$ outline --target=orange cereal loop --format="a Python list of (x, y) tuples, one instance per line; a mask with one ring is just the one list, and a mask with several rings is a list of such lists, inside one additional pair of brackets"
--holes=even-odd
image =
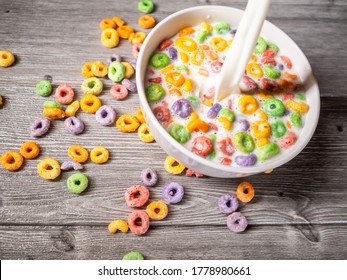
[(134, 32), (134, 30), (129, 26), (124, 25), (117, 28), (117, 33), (118, 33), (120, 38), (127, 39), (129, 38), (130, 34)]
[(236, 190), (236, 195), (238, 199), (242, 202), (248, 203), (249, 202), (253, 199), (254, 195), (254, 189), (252, 185), (248, 182), (243, 182), (239, 184)]
[(92, 68), (93, 62), (88, 62), (84, 64), (82, 68), (82, 76), (86, 78), (90, 78), (95, 76), (94, 75), (92, 71)]
[(155, 26), (156, 22), (154, 18), (155, 17), (153, 17), (149, 15), (143, 15), (145, 16), (141, 16), (138, 20), (138, 23), (141, 28), (147, 29), (151, 28)]
[(100, 61), (97, 61), (93, 63), (91, 68), (92, 72), (95, 77), (100, 77), (98, 78), (104, 77), (106, 76), (108, 72), (108, 68), (107, 67), (104, 63)]
[(285, 77), (292, 80), (296, 80), (297, 79), (297, 75), (288, 73), (289, 72), (284, 72), (284, 77)]
[(101, 106), (102, 105), (100, 99), (96, 96), (92, 94), (88, 94), (83, 97), (80, 102), (80, 106), (83, 111), (90, 114), (94, 114)]
[(119, 45), (119, 36), (118, 32), (114, 29), (110, 28), (106, 28), (108, 29), (103, 30), (101, 36), (101, 41), (104, 46), (109, 48), (113, 48)]
[(133, 132), (137, 130), (140, 125), (140, 123), (137, 119), (137, 118), (129, 114), (122, 114), (124, 115), (120, 116), (116, 122), (116, 125), (117, 129), (123, 132)]
[(107, 19), (103, 19), (100, 23), (100, 25), (99, 25), (101, 30), (106, 30), (104, 29), (110, 28), (114, 29), (116, 28), (116, 24), (112, 19), (106, 18)]
[(68, 156), (74, 161), (79, 163), (83, 163), (87, 161), (89, 156), (89, 154), (87, 150), (81, 146), (77, 145), (72, 145), (74, 146), (70, 146), (68, 150)]
[(61, 119), (65, 117), (65, 113), (62, 109), (50, 107), (45, 107), (43, 111), (43, 116), (48, 117), (46, 118), (57, 119)]
[(135, 34), (133, 31), (129, 36), (128, 39), (129, 42), (131, 43), (134, 38)]
[(187, 28), (183, 28), (179, 33), (179, 37), (182, 37), (190, 35), (194, 33), (196, 31), (191, 27), (185, 27)]
[(213, 60), (218, 60), (219, 58), (218, 54), (217, 54), (213, 51), (207, 51), (206, 54), (209, 59), (215, 61)]
[(0, 66), (3, 67), (10, 67), (15, 61), (15, 57), (11, 52), (4, 50), (0, 50)]
[(29, 159), (33, 159), (37, 157), (38, 157), (39, 153), (40, 153), (40, 149), (38, 145), (34, 142), (27, 142), (23, 144), (20, 149), (20, 153), (24, 158)]
[(207, 45), (199, 45), (198, 48), (199, 50), (206, 51), (210, 49), (211, 48)]
[(141, 108), (139, 108), (136, 110), (136, 114), (135, 116), (138, 121), (142, 124), (146, 122), (145, 121)]
[(180, 97), (181, 95), (182, 97), (182, 95), (181, 91), (176, 88), (173, 88), (168, 91), (170, 95), (171, 94), (175, 94)]
[(182, 75), (178, 72), (170, 72), (165, 76), (165, 80), (167, 83), (172, 85), (178, 87), (182, 86), (185, 81), (185, 79), (183, 75)]
[(19, 169), (22, 166), (23, 162), (23, 156), (19, 153), (15, 151), (8, 151), (1, 156), (1, 163), (4, 169), (11, 171), (15, 171)]
[(115, 22), (118, 27), (121, 26), (122, 26), (126, 23), (118, 17), (114, 16), (112, 20)]

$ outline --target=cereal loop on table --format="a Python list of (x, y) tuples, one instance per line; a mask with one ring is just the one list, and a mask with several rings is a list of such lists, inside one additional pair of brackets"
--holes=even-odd
[(166, 204), (160, 201), (153, 201), (146, 207), (146, 211), (150, 219), (157, 220), (163, 220), (168, 214), (168, 208)]
[(146, 122), (145, 121), (141, 108), (138, 108), (136, 111), (136, 112), (135, 116), (138, 121), (142, 124)]
[(133, 116), (129, 114), (124, 114), (118, 118), (116, 122), (116, 128), (123, 132), (133, 132), (137, 130), (140, 125), (140, 124), (136, 117)]
[(88, 94), (81, 99), (80, 104), (81, 109), (85, 112), (90, 114), (94, 114), (101, 106), (102, 105), (100, 99), (96, 96), (92, 94)]
[(110, 92), (110, 94), (112, 98), (117, 100), (121, 100), (125, 99), (128, 95), (128, 89), (124, 86), (120, 84), (115, 84), (117, 85), (112, 86)]
[(185, 167), (184, 165), (180, 163), (172, 157), (171, 156), (167, 156), (166, 160), (165, 158), (164, 167), (165, 169), (168, 173), (173, 174), (175, 175), (180, 174), (184, 171)]
[(149, 218), (146, 212), (139, 210), (132, 212), (128, 217), (128, 224), (130, 229), (132, 233), (138, 235), (142, 235), (146, 233), (150, 225)]
[(66, 84), (62, 84), (60, 85), (59, 85), (55, 92), (55, 99), (57, 103), (64, 104), (64, 105), (69, 104), (73, 101), (74, 97), (74, 92), (70, 85)]
[(65, 110), (65, 115), (66, 117), (70, 117), (75, 116), (75, 115), (79, 109), (80, 108), (80, 104), (79, 101), (75, 101), (71, 103)]
[(105, 147), (101, 146), (98, 146), (94, 148), (93, 149), (90, 153), (90, 157), (93, 162), (99, 164), (101, 164), (107, 162), (109, 157), (109, 153), (107, 149)]
[(107, 19), (103, 19), (100, 23), (99, 26), (101, 30), (104, 30), (109, 28), (114, 29), (116, 28), (116, 24), (112, 19), (106, 18)]
[(118, 33), (120, 38), (127, 39), (129, 38), (130, 34), (134, 32), (134, 30), (129, 26), (124, 25), (117, 28), (117, 33)]
[(129, 229), (128, 223), (126, 221), (122, 220), (114, 220), (108, 225), (108, 229), (110, 233), (114, 234), (118, 231), (120, 231), (124, 233), (127, 233)]
[(22, 165), (24, 161), (23, 156), (19, 153), (15, 151), (7, 151), (9, 152), (5, 152), (1, 157), (1, 163), (4, 169), (11, 171), (15, 171), (19, 169)]
[(74, 161), (79, 163), (83, 163), (87, 161), (89, 156), (89, 154), (87, 150), (81, 146), (77, 145), (72, 145), (74, 146), (70, 146), (68, 150), (68, 156)]
[(140, 125), (138, 129), (138, 135), (141, 140), (142, 141), (146, 143), (150, 143), (154, 141), (155, 140), (147, 124), (145, 123), (144, 123)]
[(114, 29), (108, 28), (104, 30), (103, 29), (101, 36), (101, 41), (104, 46), (109, 48), (113, 48), (119, 45), (119, 37), (118, 32)]
[(134, 69), (131, 65), (130, 63), (126, 62), (120, 62), (124, 65), (125, 69), (124, 78), (129, 79), (134, 75)]
[(241, 201), (246, 203), (250, 202), (253, 198), (255, 193), (254, 190), (253, 186), (248, 182), (243, 182), (239, 184), (236, 190), (236, 197)]
[(58, 161), (52, 158), (48, 158), (41, 160), (37, 166), (37, 170), (39, 175), (43, 178), (47, 180), (53, 180), (57, 178), (60, 175), (61, 171), (60, 165)]
[(149, 15), (143, 15), (145, 16), (141, 16), (138, 20), (138, 23), (141, 28), (148, 29), (154, 27), (154, 26), (156, 22), (154, 18), (155, 17), (153, 17)]
[(40, 149), (38, 145), (34, 142), (27, 142), (23, 144), (20, 149), (20, 153), (24, 158), (29, 159), (33, 159), (37, 157), (38, 157), (39, 153), (40, 153)]
[(125, 193), (125, 200), (127, 205), (134, 208), (143, 206), (148, 200), (149, 198), (149, 191), (145, 186), (137, 185), (128, 188)]
[(65, 113), (62, 109), (49, 107), (45, 107), (43, 111), (43, 116), (48, 118), (55, 119), (61, 119), (65, 117)]
[(106, 76), (108, 72), (108, 68), (107, 67), (104, 63), (100, 61), (97, 61), (92, 64), (91, 70), (94, 76), (101, 78)]
[(75, 173), (68, 178), (67, 182), (67, 186), (70, 192), (75, 194), (79, 194), (86, 190), (88, 186), (88, 180), (87, 176), (81, 173)]
[(3, 67), (10, 67), (15, 61), (15, 57), (11, 52), (4, 50), (0, 50), (0, 66)]
[(92, 68), (93, 62), (86, 62), (83, 66), (81, 72), (83, 77), (85, 78), (89, 78), (94, 77), (94, 75), (92, 71)]
[(95, 77), (94, 77), (84, 80), (81, 86), (81, 89), (84, 94), (91, 94), (98, 95), (102, 92), (103, 88), (103, 84), (101, 80)]

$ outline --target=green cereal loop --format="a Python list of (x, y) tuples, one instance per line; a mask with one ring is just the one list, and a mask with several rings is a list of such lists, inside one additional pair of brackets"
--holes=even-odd
[(81, 86), (81, 89), (84, 94), (89, 94), (98, 95), (102, 92), (103, 88), (103, 84), (101, 80), (97, 78), (93, 77), (85, 80), (84, 81)]
[(212, 132), (209, 136), (210, 140), (214, 143), (215, 143), (217, 138), (215, 134), (213, 133)]
[(190, 138), (190, 134), (188, 130), (183, 126), (178, 124), (174, 124), (169, 128), (168, 132), (176, 141), (182, 144), (186, 143)]
[(287, 130), (283, 122), (281, 121), (277, 121), (270, 124), (271, 128), (271, 131), (272, 135), (276, 138), (280, 138), (285, 135)]
[(281, 100), (275, 98), (271, 98), (267, 100), (266, 100), (264, 104), (264, 110), (267, 115), (271, 117), (281, 117), (283, 114), (285, 110), (285, 107)]
[(169, 56), (164, 53), (156, 53), (158, 54), (154, 54), (150, 59), (150, 65), (156, 69), (164, 68), (165, 67), (169, 65), (170, 63), (171, 62)]
[(237, 132), (233, 137), (233, 143), (238, 151), (242, 152), (243, 153), (251, 153), (255, 148), (255, 144), (253, 138), (248, 134), (244, 132)]
[(231, 110), (227, 108), (224, 108), (220, 110), (219, 113), (220, 115), (225, 117), (226, 118), (231, 122), (234, 122), (235, 120), (235, 115)]
[(189, 69), (184, 65), (179, 65), (181, 66), (176, 66), (175, 69), (177, 71), (186, 71)]
[(200, 106), (200, 101), (194, 96), (188, 96), (186, 99), (190, 102), (193, 108), (196, 109)]
[(216, 32), (218, 34), (223, 34), (229, 32), (231, 29), (229, 24), (222, 22), (219, 23), (214, 26), (215, 33)]
[(45, 101), (43, 104), (44, 108), (53, 108), (62, 109), (62, 107), (57, 102), (53, 101)]
[(213, 34), (208, 30), (204, 30), (200, 32), (199, 32), (196, 37), (196, 41), (200, 44), (203, 44), (207, 37), (211, 36)]
[(259, 148), (257, 154), (257, 156), (260, 161), (264, 161), (278, 154), (280, 151), (279, 147), (274, 143), (269, 143), (264, 146)]
[(305, 101), (306, 99), (306, 97), (304, 95), (300, 94), (295, 94), (295, 98), (299, 99), (300, 100)]
[(302, 127), (302, 123), (301, 114), (299, 113), (295, 112), (290, 115), (290, 120), (291, 122), (294, 126), (299, 128)]
[(80, 173), (75, 173), (68, 178), (67, 183), (68, 188), (71, 193), (78, 194), (82, 193), (88, 186), (88, 179), (84, 174)]
[(151, 103), (160, 101), (165, 95), (166, 93), (164, 89), (161, 85), (157, 84), (153, 84), (149, 86), (145, 89), (147, 100)]
[(137, 252), (131, 252), (127, 253), (127, 254), (123, 256), (122, 260), (144, 260), (144, 256), (141, 253)]
[(117, 61), (115, 61), (111, 63), (108, 69), (108, 78), (114, 82), (116, 83), (121, 81), (124, 77), (125, 73), (125, 66), (121, 63)]
[(38, 82), (36, 86), (36, 93), (41, 96), (44, 97), (46, 97), (50, 95), (52, 91), (52, 86), (50, 82), (46, 80), (42, 80)]
[(267, 47), (267, 43), (264, 38), (260, 37), (259, 37), (257, 41), (256, 46), (254, 50), (255, 55), (256, 54), (260, 54), (264, 53)]
[(208, 156), (207, 158), (210, 160), (214, 159), (216, 156), (216, 152), (217, 151), (213, 150), (212, 151)]
[(278, 68), (277, 70), (273, 65), (267, 65), (263, 67), (263, 70), (265, 74), (268, 78), (275, 79), (279, 78), (281, 76), (281, 72)]
[(138, 4), (138, 10), (143, 13), (146, 14), (152, 13), (154, 10), (154, 5), (152, 1), (148, 0), (141, 0)]
[(276, 44), (269, 42), (267, 44), (267, 49), (273, 50), (274, 52), (278, 53), (279, 52), (279, 48)]

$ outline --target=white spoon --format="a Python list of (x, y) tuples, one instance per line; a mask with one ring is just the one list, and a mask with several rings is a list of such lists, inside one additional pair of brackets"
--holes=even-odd
[(215, 90), (214, 103), (217, 103), (234, 92), (238, 92), (238, 85), (248, 63), (251, 55), (254, 49), (268, 11), (271, 1), (272, 0), (248, 0), (247, 6), (236, 33), (227, 55), (223, 63), (220, 76), (217, 81)]

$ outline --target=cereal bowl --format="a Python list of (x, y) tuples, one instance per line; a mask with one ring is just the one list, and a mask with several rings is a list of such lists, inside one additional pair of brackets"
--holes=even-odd
[(289, 148), (282, 154), (259, 165), (247, 167), (226, 166), (217, 164), (195, 154), (179, 143), (173, 138), (157, 120), (147, 100), (145, 92), (145, 80), (148, 64), (151, 56), (161, 42), (166, 39), (170, 38), (176, 34), (182, 29), (188, 26), (194, 26), (204, 21), (209, 22), (222, 21), (227, 22), (233, 27), (237, 27), (243, 15), (243, 11), (234, 8), (221, 6), (201, 6), (183, 10), (171, 15), (159, 23), (150, 33), (144, 43), (139, 54), (136, 72), (136, 78), (140, 103), (145, 119), (156, 141), (165, 151), (168, 154), (189, 168), (203, 174), (214, 177), (228, 178), (243, 177), (259, 173), (276, 168), (288, 162), (302, 151), (310, 140), (314, 132), (318, 122), (320, 107), (320, 98), (318, 85), (313, 75), (309, 62), (298, 46), (291, 40), (289, 36), (268, 21), (264, 23), (261, 35), (268, 40), (279, 44), (280, 48), (288, 55), (296, 66), (296, 71), (305, 88), (306, 100), (310, 108), (305, 117), (305, 123), (295, 144)]

